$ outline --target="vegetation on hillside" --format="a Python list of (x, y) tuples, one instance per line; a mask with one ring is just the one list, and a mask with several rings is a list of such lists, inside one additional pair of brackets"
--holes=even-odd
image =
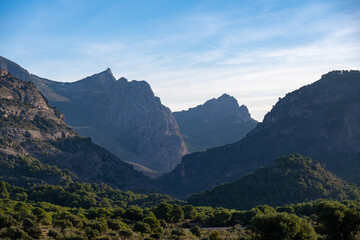
[(319, 200), (274, 208), (267, 205), (261, 205), (246, 211), (239, 211), (222, 208), (202, 207), (195, 207), (165, 196), (157, 195), (142, 195), (129, 192), (121, 192), (102, 184), (98, 185), (71, 183), (63, 187), (50, 185), (36, 186), (26, 189), (13, 186), (5, 182), (0, 182), (0, 238), (5, 239), (89, 239), (216, 239), (288, 239), (322, 239), (326, 240), (355, 239), (360, 229), (360, 201), (349, 200), (341, 202), (329, 200)]
[(188, 202), (194, 205), (200, 205), (218, 207), (223, 207), (241, 209), (248, 209), (257, 205), (266, 204), (273, 206), (277, 206), (291, 203), (295, 203), (318, 199), (319, 198), (339, 200), (352, 199), (360, 199), (360, 192), (358, 188), (342, 180), (326, 170), (325, 166), (314, 160), (308, 157), (304, 157), (298, 154), (278, 158), (273, 166), (262, 168), (255, 172), (247, 175), (235, 182), (220, 185), (212, 189), (190, 196)]

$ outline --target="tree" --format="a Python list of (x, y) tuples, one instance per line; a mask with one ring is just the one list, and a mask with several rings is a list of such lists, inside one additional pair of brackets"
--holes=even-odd
[(167, 203), (162, 203), (156, 207), (154, 211), (155, 214), (158, 219), (164, 219), (167, 223), (172, 222), (173, 214), (172, 216), (172, 211), (173, 209), (172, 205), (171, 205)]
[(124, 215), (126, 219), (136, 221), (141, 221), (143, 218), (143, 210), (141, 208), (133, 206), (131, 206), (125, 210), (125, 214)]
[(231, 214), (229, 210), (222, 208), (218, 208), (220, 209), (216, 209), (215, 212), (214, 224), (217, 226), (225, 226), (228, 221), (230, 220), (231, 216)]
[(194, 235), (198, 237), (200, 237), (201, 233), (201, 228), (197, 225), (193, 227), (190, 229), (190, 232)]
[(316, 240), (317, 236), (315, 232), (313, 227), (304, 219), (292, 214), (284, 213), (270, 213), (266, 214), (258, 214), (251, 220), (250, 225), (250, 229), (258, 234), (258, 239), (263, 240), (273, 240), (271, 239), (284, 240), (292, 239), (301, 240)]
[(317, 220), (320, 224), (320, 231), (328, 236), (328, 239), (334, 240), (339, 239), (352, 239), (360, 230), (360, 215), (358, 211), (354, 208), (349, 208), (342, 204), (336, 201), (323, 201), (318, 203), (316, 212), (318, 216)]
[(183, 207), (184, 215), (185, 219), (195, 219), (198, 215), (198, 213), (195, 207), (191, 205), (187, 205)]
[(209, 240), (223, 240), (223, 239), (218, 231), (212, 231), (209, 235)]
[(184, 218), (184, 212), (180, 206), (175, 204), (174, 206), (173, 204), (172, 214), (173, 218), (172, 216), (172, 222), (176, 223), (182, 221)]

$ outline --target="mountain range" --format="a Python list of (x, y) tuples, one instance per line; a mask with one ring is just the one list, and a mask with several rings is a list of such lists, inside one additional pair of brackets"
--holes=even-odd
[(205, 151), (206, 149), (220, 146), (241, 140), (245, 135), (256, 127), (257, 121), (251, 118), (250, 114), (246, 106), (244, 105), (239, 106), (238, 101), (233, 97), (227, 94), (223, 94), (222, 96), (206, 101), (203, 105), (199, 105), (186, 111), (174, 112), (174, 114), (183, 138), (186, 144), (187, 152)]
[(82, 137), (65, 123), (65, 116), (55, 108), (49, 106), (47, 100), (36, 88), (32, 82), (26, 82), (18, 79), (2, 69), (0, 75), (0, 151), (1, 179), (17, 185), (30, 186), (34, 184), (65, 184), (71, 180), (91, 182), (105, 183), (123, 189), (139, 190), (148, 188), (150, 183), (149, 179), (133, 169), (131, 165), (123, 162), (119, 158), (100, 147), (92, 143), (90, 139)]
[(158, 186), (161, 191), (182, 197), (211, 188), (221, 183), (235, 181), (247, 173), (256, 171), (259, 167), (271, 165), (277, 157), (294, 153), (298, 153), (313, 158), (326, 165), (329, 170), (345, 180), (360, 184), (360, 130), (359, 126), (360, 120), (360, 71), (332, 71), (322, 76), (320, 80), (287, 94), (284, 98), (280, 99), (273, 108), (265, 117), (263, 121), (243, 139), (235, 143), (184, 156), (181, 163), (170, 173), (163, 176), (157, 180)]
[(186, 153), (185, 145), (180, 134), (176, 121), (170, 109), (161, 104), (160, 98), (154, 96), (149, 84), (144, 81), (128, 81), (124, 77), (116, 80), (110, 69), (75, 82), (69, 83), (63, 83), (49, 80), (30, 74), (23, 68), (7, 59), (0, 57), (0, 67), (8, 71), (16, 77), (23, 80), (33, 82), (49, 101), (50, 105), (55, 107), (65, 114), (67, 123), (83, 136), (91, 137), (93, 141), (119, 157), (132, 164), (139, 170), (150, 174), (169, 172), (181, 161), (181, 157)]

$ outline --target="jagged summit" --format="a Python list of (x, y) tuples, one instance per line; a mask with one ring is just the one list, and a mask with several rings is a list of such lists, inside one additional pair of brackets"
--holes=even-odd
[[(335, 71), (324, 75), (320, 80), (289, 93), (278, 101), (270, 112), (265, 116), (264, 121), (239, 142), (221, 147), (212, 149), (205, 152), (191, 154), (184, 157), (181, 162), (170, 175), (160, 180), (177, 187), (177, 189), (169, 189), (168, 193), (172, 191), (178, 194), (182, 191), (186, 193), (196, 192), (224, 182), (234, 181), (243, 175), (253, 171), (262, 166), (269, 166), (276, 157), (297, 152), (311, 157), (325, 163), (328, 169), (345, 180), (360, 184), (359, 163), (360, 150), (360, 71)], [(202, 166), (198, 168), (193, 166)]]
[(231, 143), (239, 140), (255, 127), (258, 123), (253, 119), (252, 119), (246, 105), (239, 106), (238, 101), (233, 97), (225, 93), (219, 97), (208, 100), (204, 104), (187, 110), (188, 111), (175, 112), (174, 115), (178, 123), (181, 133), (184, 137), (189, 152), (199, 151), (214, 147)]
[(18, 74), (18, 78), (35, 83), (36, 87), (48, 98), (50, 104), (61, 110), (66, 117), (66, 123), (72, 126), (82, 135), (91, 137), (93, 141), (128, 162), (135, 162), (158, 172), (166, 172), (171, 170), (181, 161), (181, 157), (186, 153), (185, 146), (181, 136), (175, 119), (170, 109), (162, 105), (160, 99), (154, 95), (149, 84), (145, 81), (129, 81), (123, 77), (116, 80), (112, 73), (110, 68), (75, 82), (67, 83), (53, 81), (30, 74), (18, 65), (4, 58), (0, 58), (0, 66), (12, 73)]
[(117, 82), (118, 83), (128, 83), (128, 82), (127, 78), (123, 77), (122, 77), (118, 79)]
[(0, 69), (3, 69), (11, 73), (13, 76), (26, 81), (31, 81), (31, 76), (28, 71), (20, 67), (19, 65), (12, 61), (1, 56), (0, 57)]
[[(27, 172), (18, 168), (8, 168), (4, 167), (7, 160), (19, 155), (24, 156), (29, 155), (34, 158), (30, 161), (36, 162), (35, 157), (43, 164), (55, 165), (62, 169), (66, 168), (73, 172), (79, 180), (91, 182), (104, 182), (125, 189), (134, 188), (138, 189), (143, 183), (147, 184), (148, 179), (143, 176), (134, 170), (130, 165), (123, 162), (118, 158), (108, 152), (104, 149), (92, 143), (90, 139), (82, 137), (67, 125), (64, 120), (64, 115), (56, 109), (49, 106), (46, 99), (36, 88), (33, 83), (20, 80), (2, 70), (0, 78), (0, 151), (1, 178), (7, 177), (8, 180), (16, 179), (22, 179), (24, 185), (28, 180), (24, 181), (24, 174), (27, 178)], [(43, 176), (37, 176), (38, 172), (33, 172), (30, 177), (33, 183), (41, 183)], [(60, 183), (49, 175), (46, 179), (50, 183)], [(21, 163), (15, 162), (16, 167)]]

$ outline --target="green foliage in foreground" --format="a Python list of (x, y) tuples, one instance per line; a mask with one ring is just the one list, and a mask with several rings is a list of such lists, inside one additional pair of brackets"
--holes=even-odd
[(0, 239), (7, 239), (162, 239), (287, 239), (322, 239), (326, 240), (349, 239), (359, 239), (360, 223), (360, 202), (356, 200), (349, 200), (341, 202), (329, 200), (319, 200), (283, 206), (275, 208), (267, 205), (261, 205), (246, 211), (239, 211), (222, 208), (202, 207), (196, 207), (158, 195), (149, 196), (115, 190), (105, 185), (97, 185), (73, 183), (63, 187), (48, 185), (26, 189), (12, 186), (5, 182), (0, 182)]

